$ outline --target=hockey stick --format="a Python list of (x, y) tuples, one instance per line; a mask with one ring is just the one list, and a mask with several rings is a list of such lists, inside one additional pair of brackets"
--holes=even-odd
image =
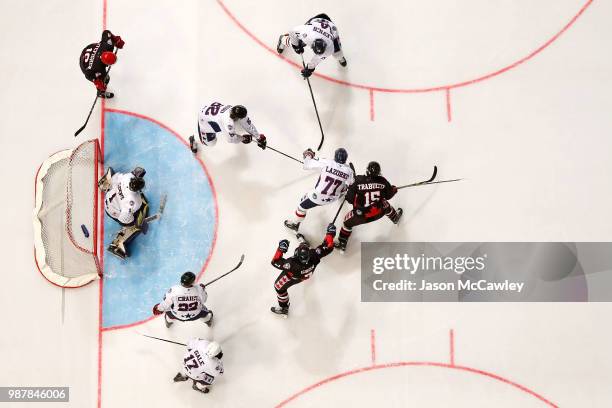
[[(335, 223), (344, 204), (346, 200), (346, 193), (345, 195), (342, 202), (341, 203), (332, 222), (330, 223), (334, 224), (336, 224)], [(349, 165), (355, 176), (356, 172), (354, 166), (352, 162), (350, 162)]]
[(144, 222), (152, 222), (162, 218), (160, 217), (162, 217), (166, 204), (167, 200), (167, 196), (165, 193), (160, 200), (159, 212), (151, 216), (145, 218)]
[[(324, 142), (324, 134), (319, 114), (316, 103), (311, 85), (311, 84), (308, 77), (306, 77), (306, 78), (310, 92), (317, 118), (321, 133), (321, 140), (319, 145), (316, 151), (320, 151)], [(303, 54), (299, 54), (301, 55), (303, 68), (306, 69), (306, 66), (304, 60)]]
[(278, 153), (284, 156), (300, 163), (303, 164), (303, 161), (300, 160), (282, 152), (268, 145), (266, 145), (266, 148)]
[(242, 254), (239, 262), (233, 269), (208, 282), (204, 284), (204, 286), (208, 286), (222, 278), (227, 275), (238, 269), (242, 264), (246, 255)]
[(99, 97), (96, 91), (96, 97), (92, 105), (88, 115), (84, 124), (75, 132), (74, 137), (76, 137), (84, 130), (87, 125), (92, 113), (95, 106)]
[(415, 183), (397, 187), (398, 190), (401, 189), (409, 187), (417, 186), (427, 184), (431, 184), (436, 177), (437, 175), (437, 166), (434, 166), (434, 170), (432, 175), (428, 180)]
[(168, 340), (161, 338), (156, 337), (147, 335), (141, 333), (137, 333), (140, 334), (142, 336), (149, 338), (158, 340), (174, 344), (184, 346), (186, 347), (188, 345), (183, 343), (177, 342), (173, 342), (175, 341)]
[(399, 187), (398, 186), (398, 190), (404, 188), (410, 187), (427, 185), (444, 183), (460, 181), (464, 179), (453, 179), (449, 180), (444, 180), (431, 182), (427, 182), (423, 183), (424, 182), (412, 184)]
[[(79, 129), (75, 132), (74, 137), (76, 137), (84, 130), (87, 125), (97, 101), (99, 98), (97, 91), (96, 93), (96, 97), (93, 103), (85, 122)], [(106, 73), (107, 77), (110, 72), (111, 68), (112, 70), (112, 66), (111, 65)], [(115, 55), (117, 54), (118, 50), (117, 48), (116, 50), (114, 50)]]

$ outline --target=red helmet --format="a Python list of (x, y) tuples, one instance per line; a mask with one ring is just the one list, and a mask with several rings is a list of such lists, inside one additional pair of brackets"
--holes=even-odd
[(112, 52), (106, 51), (101, 54), (101, 61), (106, 65), (113, 65), (117, 60), (117, 59), (116, 55)]

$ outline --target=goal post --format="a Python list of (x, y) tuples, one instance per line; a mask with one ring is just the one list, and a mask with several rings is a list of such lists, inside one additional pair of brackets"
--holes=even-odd
[(99, 196), (97, 185), (100, 172), (100, 149), (97, 140), (89, 140), (72, 149), (63, 150), (52, 155), (42, 163), (37, 173), (35, 183), (35, 207), (33, 217), (34, 233), (35, 260), (39, 270), (47, 280), (56, 285), (70, 288), (83, 286), (92, 281), (99, 278), (102, 274), (98, 259), (98, 214)]

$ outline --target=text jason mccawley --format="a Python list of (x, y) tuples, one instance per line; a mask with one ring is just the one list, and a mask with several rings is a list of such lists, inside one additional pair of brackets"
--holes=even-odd
[(398, 254), (393, 257), (375, 257), (372, 262), (372, 274), (381, 275), (387, 271), (396, 270), (404, 271), (412, 276), (419, 272), (453, 272), (461, 277), (455, 281), (445, 282), (431, 282), (425, 279), (417, 281), (407, 279), (391, 282), (386, 282), (381, 279), (373, 279), (372, 288), (376, 291), (489, 291), (514, 292), (521, 293), (524, 287), (525, 282), (514, 282), (507, 279), (500, 282), (483, 279), (465, 279), (462, 275), (469, 271), (482, 272), (486, 267), (486, 254), (480, 257), (456, 257), (426, 256), (422, 254), (418, 256), (402, 255)]

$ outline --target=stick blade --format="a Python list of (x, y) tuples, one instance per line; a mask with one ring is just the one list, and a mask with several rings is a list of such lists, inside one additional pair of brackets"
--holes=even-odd
[(76, 137), (85, 129), (86, 125), (83, 125), (82, 127), (77, 130), (74, 134), (74, 137)]
[(436, 178), (438, 169), (436, 165), (434, 165), (434, 170), (432, 175), (428, 181), (427, 182), (427, 183), (431, 182)]

